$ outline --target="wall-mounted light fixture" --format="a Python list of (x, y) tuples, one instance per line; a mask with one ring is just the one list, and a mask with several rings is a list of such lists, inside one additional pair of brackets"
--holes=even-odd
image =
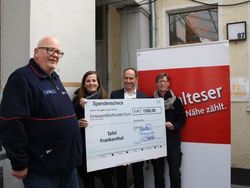
[(246, 40), (247, 38), (246, 25), (246, 21), (243, 21), (241, 22), (227, 23), (227, 39), (230, 41), (237, 41)]

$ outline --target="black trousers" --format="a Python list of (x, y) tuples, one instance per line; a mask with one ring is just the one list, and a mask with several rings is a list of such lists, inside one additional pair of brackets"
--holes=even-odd
[(95, 177), (97, 177), (101, 179), (104, 188), (113, 188), (112, 177), (113, 170), (112, 168), (106, 169), (101, 170), (92, 172), (86, 172), (86, 168), (85, 170), (82, 168), (78, 168), (78, 171), (79, 175), (83, 182), (84, 188), (95, 188)]
[[(182, 153), (179, 146), (178, 148), (169, 149), (168, 152), (167, 161), (169, 166), (170, 186), (172, 188), (181, 188), (181, 174), (180, 170), (182, 158)], [(153, 166), (154, 172), (154, 178), (155, 188), (165, 188), (165, 184), (164, 173), (165, 169), (164, 164), (164, 159), (166, 158), (157, 158), (159, 159), (151, 160)]]
[[(133, 163), (132, 166), (133, 176), (134, 184), (134, 188), (144, 188), (144, 183), (143, 168), (144, 162), (140, 162), (136, 163)], [(118, 166), (120, 167), (116, 167), (116, 174), (117, 188), (127, 188), (127, 166)]]

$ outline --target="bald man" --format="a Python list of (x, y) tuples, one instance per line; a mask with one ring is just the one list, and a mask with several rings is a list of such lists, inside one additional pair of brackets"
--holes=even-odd
[(41, 39), (34, 51), (34, 57), (30, 59), (27, 65), (18, 69), (11, 74), (3, 91), (3, 96), (0, 108), (0, 138), (6, 151), (7, 155), (11, 162), (13, 176), (19, 179), (23, 179), (25, 188), (79, 188), (77, 174), (75, 168), (80, 164), (81, 158), (81, 137), (77, 120), (71, 101), (65, 89), (62, 84), (58, 75), (55, 71), (63, 54), (60, 43), (55, 37), (48, 36)]

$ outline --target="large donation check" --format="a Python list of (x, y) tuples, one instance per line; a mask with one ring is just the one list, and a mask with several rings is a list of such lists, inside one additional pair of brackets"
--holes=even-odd
[(153, 99), (118, 99), (96, 100), (89, 100), (85, 105), (85, 118), (90, 122), (85, 131), (86, 135), (87, 167), (88, 172), (126, 164), (162, 157), (167, 155), (165, 121), (164, 102), (162, 98), (157, 98)]

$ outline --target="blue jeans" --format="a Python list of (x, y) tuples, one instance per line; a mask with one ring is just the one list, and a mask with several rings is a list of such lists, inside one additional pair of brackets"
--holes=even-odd
[(78, 177), (76, 169), (72, 169), (61, 173), (45, 176), (36, 174), (37, 173), (29, 173), (27, 177), (23, 179), (23, 181), (25, 188), (79, 188)]

